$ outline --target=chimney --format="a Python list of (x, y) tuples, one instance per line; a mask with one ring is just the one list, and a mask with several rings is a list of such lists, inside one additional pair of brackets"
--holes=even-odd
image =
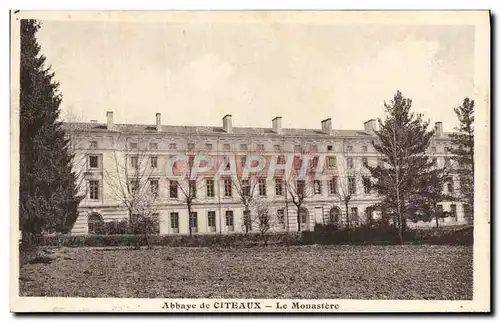
[(223, 117), (223, 129), (228, 133), (232, 133), (232, 116), (228, 114)]
[(281, 134), (282, 130), (282, 117), (278, 116), (279, 117), (275, 117), (272, 121), (273, 131), (278, 134)]
[(107, 111), (107, 129), (109, 130), (113, 130), (113, 112), (111, 111)]
[(435, 135), (438, 137), (442, 137), (443, 135), (443, 131), (442, 122), (438, 121), (440, 122), (435, 122)]
[(156, 128), (157, 132), (161, 132), (161, 113), (156, 113)]
[(374, 119), (367, 120), (369, 121), (364, 122), (364, 130), (368, 132), (373, 133), (376, 129), (376, 120)]
[(330, 135), (332, 131), (331, 118), (328, 118), (322, 121), (321, 122), (322, 131), (325, 133)]

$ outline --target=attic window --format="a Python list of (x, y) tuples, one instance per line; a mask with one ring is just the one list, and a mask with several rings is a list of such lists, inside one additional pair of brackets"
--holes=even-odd
[(134, 142), (131, 142), (129, 146), (130, 146), (130, 149), (137, 149), (138, 147), (138, 143)]
[(97, 149), (98, 147), (98, 142), (96, 141), (90, 141), (90, 149)]

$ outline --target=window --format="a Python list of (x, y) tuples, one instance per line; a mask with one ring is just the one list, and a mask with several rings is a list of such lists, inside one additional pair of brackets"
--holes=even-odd
[(364, 192), (365, 194), (369, 194), (371, 191), (371, 181), (369, 177), (363, 177)]
[(283, 183), (282, 179), (275, 179), (275, 190), (276, 196), (282, 196), (283, 194)]
[(336, 157), (334, 156), (328, 156), (328, 160), (327, 158), (328, 165), (327, 163), (329, 169), (335, 169), (337, 164), (336, 163)]
[(301, 152), (301, 145), (295, 145), (294, 148), (294, 152)]
[(206, 143), (205, 146), (205, 150), (207, 151), (211, 151), (213, 149), (213, 145), (210, 143)]
[(196, 198), (197, 192), (196, 180), (189, 180), (189, 191), (192, 198)]
[(152, 179), (151, 181), (150, 179), (150, 184), (151, 192), (153, 195), (154, 196), (158, 196), (159, 192), (159, 180), (157, 179)]
[(264, 149), (264, 144), (257, 144), (257, 151), (264, 151), (265, 147)]
[(362, 160), (363, 167), (367, 168), (368, 166), (368, 159), (367, 157), (363, 157)]
[(212, 179), (206, 179), (206, 193), (207, 197), (214, 197), (214, 180)]
[(267, 195), (266, 186), (266, 180), (261, 178), (262, 179), (258, 179), (258, 183), (259, 193), (260, 196), (265, 196)]
[(241, 156), (241, 163), (242, 167), (245, 167), (246, 161), (246, 156)]
[(151, 168), (157, 168), (157, 166), (158, 158), (156, 157), (150, 157), (150, 164)]
[(190, 228), (195, 228), (196, 230), (198, 226), (197, 213), (198, 212), (191, 212), (190, 216), (189, 217), (189, 222)]
[(230, 144), (223, 144), (223, 150), (226, 151), (230, 151), (231, 147)]
[(150, 143), (149, 144), (149, 149), (152, 150), (157, 150), (158, 148), (158, 143), (152, 142)]
[(448, 168), (451, 166), (451, 162), (449, 157), (447, 157), (443, 160), (445, 160), (445, 167), (449, 167)]
[(242, 192), (243, 196), (250, 196), (250, 187), (249, 180), (246, 179), (241, 181), (243, 182), (241, 183), (242, 187)]
[(300, 170), (302, 166), (303, 161), (301, 157), (300, 156), (296, 156), (294, 162), (295, 160), (295, 168), (296, 170)]
[(277, 152), (281, 152), (281, 145), (277, 144), (279, 145), (274, 145), (274, 151)]
[(131, 162), (131, 166), (134, 168), (137, 168), (138, 166), (138, 157), (134, 156), (130, 158)]
[(98, 161), (99, 159), (97, 155), (90, 155), (89, 158), (89, 167), (92, 168), (99, 168), (99, 163)]
[(98, 147), (98, 142), (96, 141), (90, 141), (90, 149), (97, 149)]
[(311, 161), (312, 161), (311, 164), (312, 164), (311, 166), (315, 168), (318, 166), (319, 157), (318, 156), (314, 156)]
[(440, 223), (441, 222), (444, 222), (444, 212), (443, 207), (442, 205), (438, 205), (437, 208), (437, 214), (439, 218)]
[(89, 180), (89, 198), (92, 200), (99, 200), (99, 181), (97, 180)]
[(450, 213), (451, 217), (453, 217), (457, 222), (457, 206), (455, 204), (451, 204), (450, 207)]
[(347, 147), (347, 152), (352, 152), (353, 151), (353, 147), (350, 145), (348, 146)]
[(170, 218), (171, 228), (174, 229), (178, 229), (179, 227), (179, 214), (177, 212), (173, 212), (171, 213), (170, 214)]
[(277, 210), (277, 218), (278, 224), (284, 226), (285, 224), (285, 213), (283, 208), (281, 208)]
[(170, 198), (178, 198), (178, 182), (176, 181), (170, 180), (169, 183), (169, 191)]
[(347, 164), (348, 168), (352, 169), (354, 167), (354, 163), (353, 158), (347, 158)]
[(300, 217), (301, 221), (300, 219), (301, 224), (307, 224), (308, 214), (307, 210), (304, 208), (302, 208), (300, 212), (300, 216), (301, 218)]
[(138, 190), (139, 186), (139, 181), (137, 180), (132, 180), (129, 182), (130, 192), (130, 193), (134, 193)]
[(296, 185), (297, 191), (297, 195), (303, 196), (305, 192), (305, 181), (303, 180), (297, 180)]
[(233, 211), (229, 210), (228, 209), (225, 213), (225, 223), (226, 227), (231, 227), (231, 229), (227, 229), (231, 231), (233, 226), (234, 228), (234, 218)]
[(310, 148), (310, 152), (317, 152), (318, 150), (318, 149), (317, 145), (311, 145)]
[(363, 152), (367, 152), (368, 150), (367, 146), (362, 146), (362, 150)]
[(188, 143), (187, 146), (187, 150), (190, 151), (194, 151), (195, 149), (195, 143)]
[(248, 231), (252, 230), (251, 217), (251, 212), (248, 210), (244, 210), (243, 213), (243, 224), (245, 228), (246, 231)]
[(453, 193), (453, 183), (451, 178), (448, 178), (447, 181), (447, 185), (446, 183), (447, 189), (447, 193)]
[(103, 220), (101, 215), (98, 213), (91, 213), (88, 218), (88, 233), (90, 234), (94, 234), (98, 233), (99, 226), (100, 228), (103, 223)]
[(230, 160), (227, 156), (223, 156), (223, 164), (225, 164), (225, 170), (227, 170), (225, 171), (230, 170), (231, 166)]
[(169, 143), (169, 149), (172, 150), (176, 150), (177, 148), (177, 147), (176, 143)]
[(227, 197), (232, 197), (232, 183), (231, 179), (224, 179), (224, 196)]
[[(213, 228), (217, 227), (216, 226), (216, 216), (215, 211), (208, 211), (208, 226)], [(216, 229), (212, 229), (214, 230)]]
[(129, 144), (130, 148), (131, 149), (138, 149), (138, 143), (134, 142), (132, 142)]
[(328, 145), (327, 147), (327, 151), (333, 151), (333, 145)]
[(337, 194), (338, 190), (337, 189), (337, 177), (332, 177), (329, 182), (329, 190), (330, 194)]
[(438, 159), (435, 157), (433, 157), (432, 160), (434, 166), (438, 166)]
[(247, 144), (240, 144), (240, 150), (245, 151), (249, 148), (248, 147)]
[(437, 152), (437, 148), (434, 146), (431, 147), (431, 152), (434, 153), (436, 153)]
[(348, 190), (349, 194), (356, 194), (356, 188), (355, 177), (348, 177)]
[(277, 160), (277, 164), (285, 164), (286, 162), (286, 160), (285, 155), (278, 155)]
[(359, 224), (359, 219), (358, 208), (356, 207), (352, 207), (351, 210), (351, 215), (352, 221), (354, 226), (358, 226)]
[(322, 192), (321, 181), (319, 180), (314, 180), (314, 194), (321, 194)]

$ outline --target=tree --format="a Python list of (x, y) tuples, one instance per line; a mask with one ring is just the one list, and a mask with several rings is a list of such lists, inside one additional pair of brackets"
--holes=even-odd
[(439, 219), (445, 217), (449, 214), (444, 211), (440, 203), (444, 201), (451, 201), (455, 199), (452, 194), (447, 192), (442, 188), (447, 184), (452, 182), (450, 174), (451, 170), (445, 167), (440, 168), (436, 167), (430, 171), (421, 175), (418, 184), (418, 189), (413, 200), (414, 208), (413, 206), (414, 212), (412, 214), (414, 221), (422, 220), (425, 221), (435, 220), (436, 228), (439, 228)]
[(340, 162), (339, 173), (343, 175), (338, 177), (338, 186), (334, 193), (344, 205), (346, 214), (346, 225), (347, 229), (351, 229), (351, 220), (349, 210), (349, 206), (353, 196), (358, 193), (357, 188), (357, 180), (361, 177), (363, 177), (359, 165), (353, 157), (345, 157), (341, 163)]
[(454, 161), (457, 166), (457, 171), (460, 182), (460, 192), (469, 207), (471, 213), (467, 214), (471, 219), (473, 216), (474, 194), (474, 101), (466, 97), (461, 106), (454, 108), (454, 111), (459, 121), (459, 126), (455, 128), (458, 132), (450, 134), (452, 141), (452, 145), (448, 150), (452, 155), (451, 159)]
[(62, 96), (58, 90), (59, 84), (54, 79), (54, 73), (44, 65), (46, 59), (40, 52), (41, 48), (36, 39), (36, 32), (40, 29), (40, 24), (34, 20), (28, 20), (22, 19), (20, 24), (21, 32), (20, 40), (21, 44), (20, 61), (20, 185), (19, 189), (20, 201), (19, 218), (20, 228), (23, 233), (23, 240), (29, 242), (32, 236), (47, 232), (57, 232), (66, 233), (71, 230), (78, 215), (77, 208), (83, 197), (78, 195), (78, 190), (75, 186), (75, 175), (72, 171), (72, 164), (73, 156), (68, 150), (68, 142), (60, 121), (58, 121)]
[(251, 228), (252, 224), (251, 211), (251, 205), (254, 200), (256, 186), (257, 188), (258, 186), (260, 178), (265, 180), (265, 176), (261, 176), (260, 174), (256, 173), (250, 173), (244, 178), (238, 173), (235, 178), (225, 180), (231, 180), (231, 183), (235, 190), (240, 201), (244, 207), (244, 214), (243, 219), (245, 228), (245, 232), (248, 233)]
[[(303, 155), (299, 157), (297, 155), (294, 160), (294, 169), (285, 175), (284, 180), (285, 189), (291, 200), (297, 210), (297, 220), (298, 230), (300, 233), (302, 221), (307, 215), (305, 208), (303, 206), (306, 201), (314, 195), (314, 184), (318, 181), (314, 179), (316, 169), (314, 169), (313, 162), (309, 162), (309, 158)], [(303, 163), (305, 160), (306, 164)]]
[[(149, 243), (148, 234), (158, 232), (158, 195), (159, 183), (158, 179), (154, 179), (154, 169), (152, 157), (146, 147), (141, 134), (134, 136), (128, 136), (120, 134), (114, 140), (114, 147), (112, 155), (113, 161), (113, 167), (104, 168), (104, 176), (110, 188), (111, 196), (127, 209), (129, 225), (133, 233), (138, 234), (142, 234), (149, 249)], [(124, 146), (123, 153), (117, 146)]]
[(174, 180), (175, 184), (180, 192), (180, 198), (186, 205), (188, 212), (188, 217), (189, 231), (190, 237), (192, 237), (193, 229), (195, 222), (196, 218), (194, 217), (193, 206), (198, 198), (199, 191), (201, 190), (203, 177), (199, 175), (195, 171), (194, 162), (202, 162), (198, 160), (197, 161), (195, 153), (188, 151), (186, 155), (187, 160), (184, 164), (183, 174), (179, 180)]
[(381, 163), (375, 167), (368, 167), (374, 180), (373, 188), (382, 198), (381, 205), (393, 213), (397, 225), (400, 243), (404, 242), (403, 234), (406, 227), (406, 221), (408, 214), (414, 210), (414, 205), (412, 201), (418, 191), (418, 181), (420, 177), (430, 171), (433, 163), (425, 154), (427, 148), (434, 131), (428, 131), (429, 122), (423, 121), (422, 116), (411, 112), (411, 99), (405, 98), (400, 91), (397, 91), (390, 105), (384, 102), (386, 113), (385, 121), (378, 120), (380, 130), (375, 131), (378, 141), (372, 144), (381, 157)]
[(264, 246), (267, 246), (268, 244), (267, 232), (275, 225), (275, 217), (272, 213), (271, 208), (271, 203), (268, 201), (260, 199), (261, 200), (256, 200), (252, 203), (255, 210), (256, 215), (254, 220), (256, 223), (259, 230), (260, 235), (261, 239), (264, 243)]

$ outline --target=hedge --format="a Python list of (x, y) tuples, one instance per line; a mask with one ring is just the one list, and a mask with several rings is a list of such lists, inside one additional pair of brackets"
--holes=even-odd
[[(195, 234), (191, 237), (188, 235), (147, 235), (150, 245), (177, 247), (227, 247), (231, 246), (240, 247), (249, 247), (263, 245), (260, 234), (250, 233), (246, 234), (240, 233), (232, 233), (230, 234)], [(124, 246), (129, 246), (146, 245), (144, 235), (137, 235), (127, 234), (125, 235), (97, 235), (73, 236), (69, 235), (51, 236), (44, 236), (39, 239), (38, 245), (43, 246), (85, 247)], [(290, 233), (267, 233), (268, 245), (301, 245), (301, 236), (298, 232)]]
[[(302, 244), (321, 244), (325, 245), (342, 244), (399, 244), (399, 236), (397, 230), (389, 226), (383, 226), (374, 228), (369, 226), (360, 227), (351, 230), (331, 228), (323, 226), (324, 227), (316, 227), (315, 231), (303, 231), (301, 240)], [(455, 229), (409, 229), (404, 232), (404, 242), (412, 244), (456, 245), (473, 245), (473, 227), (462, 227)]]

